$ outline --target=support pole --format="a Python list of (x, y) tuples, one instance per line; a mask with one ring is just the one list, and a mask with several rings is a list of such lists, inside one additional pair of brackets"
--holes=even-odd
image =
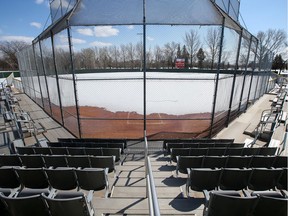
[(219, 53), (217, 69), (216, 78), (215, 88), (214, 93), (213, 104), (211, 120), (210, 132), (209, 137), (211, 138), (213, 134), (213, 127), (215, 115), (216, 104), (217, 96), (218, 87), (219, 81), (219, 77), (221, 66), (221, 58), (223, 47), (224, 33), (225, 17), (223, 17), (221, 29), (221, 35), (220, 44)]
[(237, 72), (239, 63), (239, 59), (240, 53), (241, 43), (242, 39), (243, 29), (241, 29), (241, 32), (239, 36), (238, 43), (237, 53), (235, 66), (234, 75), (233, 79), (231, 92), (229, 106), (227, 117), (226, 123), (226, 127), (228, 127), (230, 121), (230, 117), (232, 108), (233, 99), (235, 87), (236, 77)]
[(79, 137), (82, 138), (81, 128), (80, 119), (80, 114), (78, 102), (77, 92), (77, 88), (75, 74), (74, 68), (73, 55), (72, 42), (71, 38), (71, 34), (69, 24), (67, 19), (67, 31), (69, 47), (70, 57), (71, 68), (71, 72), (73, 79), (74, 94), (75, 100), (76, 111), (78, 126)]

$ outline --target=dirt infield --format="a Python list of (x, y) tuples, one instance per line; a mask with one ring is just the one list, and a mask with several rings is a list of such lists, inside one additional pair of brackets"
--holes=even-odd
[[(112, 138), (117, 138), (138, 139), (143, 137), (144, 122), (143, 115), (133, 112), (113, 112), (97, 107), (84, 106), (80, 108), (81, 129), (83, 137)], [(170, 115), (162, 113), (153, 113), (148, 115), (147, 114), (146, 126), (148, 138), (152, 139), (175, 138), (192, 137), (201, 136), (201, 134), (205, 134), (205, 131), (209, 130), (210, 124), (210, 113), (180, 115)]]

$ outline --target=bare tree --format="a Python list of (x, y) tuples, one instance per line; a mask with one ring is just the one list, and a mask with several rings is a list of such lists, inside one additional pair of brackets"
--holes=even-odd
[(3, 61), (7, 63), (12, 70), (14, 70), (19, 69), (18, 65), (18, 61), (16, 55), (17, 52), (29, 46), (29, 44), (23, 41), (4, 41), (0, 42), (0, 53), (1, 51)]
[(197, 59), (197, 53), (199, 49), (200, 45), (200, 39), (197, 31), (192, 29), (193, 30), (189, 30), (191, 31), (185, 34), (184, 43), (186, 44), (187, 50), (190, 54), (190, 62), (192, 68), (193, 66), (193, 61), (194, 63)]
[(278, 53), (287, 46), (286, 42), (287, 36), (284, 30), (268, 29), (266, 32), (260, 31), (257, 33), (257, 37), (259, 41), (259, 51), (257, 56), (259, 60), (259, 63), (263, 65), (265, 59), (269, 59), (269, 56), (273, 53), (277, 54)]
[(211, 59), (211, 69), (213, 69), (215, 60), (216, 60), (219, 54), (221, 34), (221, 32), (219, 28), (210, 28), (207, 33), (206, 39), (206, 43), (208, 47), (209, 54)]
[(167, 43), (164, 45), (164, 49), (165, 59), (166, 59), (168, 64), (167, 63), (168, 68), (171, 67), (173, 68), (174, 59), (175, 59), (177, 52), (178, 44), (174, 42), (170, 42), (172, 43)]

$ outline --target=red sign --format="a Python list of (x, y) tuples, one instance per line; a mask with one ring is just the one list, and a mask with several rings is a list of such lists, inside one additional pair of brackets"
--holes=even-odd
[(181, 69), (181, 68), (185, 68), (185, 59), (181, 59), (177, 58), (175, 62), (175, 67)]

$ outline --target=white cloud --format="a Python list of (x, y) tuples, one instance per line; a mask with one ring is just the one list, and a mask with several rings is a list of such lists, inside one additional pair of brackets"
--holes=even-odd
[(42, 24), (37, 22), (31, 22), (30, 25), (39, 29), (42, 27)]
[(147, 40), (150, 41), (154, 41), (154, 38), (153, 38), (149, 36), (147, 36)]
[(88, 36), (93, 36), (94, 34), (92, 29), (90, 28), (80, 28), (82, 29), (77, 29), (77, 32), (80, 34)]
[[(61, 0), (61, 3), (60, 0), (54, 0), (53, 4), (51, 5), (53, 9), (58, 9), (58, 8), (61, 4), (62, 8), (66, 8), (67, 10), (67, 8), (72, 6), (72, 4), (70, 4), (70, 2), (66, 0)], [(40, 1), (42, 0), (38, 0), (36, 1)]]
[(45, 0), (35, 0), (36, 5), (37, 4), (41, 4), (44, 3)]
[(93, 28), (95, 29), (87, 28), (80, 28), (76, 30), (78, 33), (86, 36), (105, 37), (117, 36), (119, 34), (119, 30), (110, 26), (97, 26)]
[(119, 30), (115, 28), (114, 28), (111, 26), (96, 26), (94, 29), (94, 33), (96, 37), (104, 37), (117, 36), (119, 32)]
[(134, 25), (130, 25), (126, 27), (128, 28), (126, 29), (132, 29), (130, 30), (134, 29)]
[(0, 41), (23, 41), (29, 43), (31, 43), (34, 39), (33, 37), (21, 36), (0, 36)]
[(90, 46), (103, 47), (108, 46), (112, 46), (112, 43), (108, 43), (97, 41), (95, 41), (89, 44)]
[(86, 41), (82, 39), (74, 38), (72, 38), (72, 42), (75, 44), (82, 44), (86, 43)]

